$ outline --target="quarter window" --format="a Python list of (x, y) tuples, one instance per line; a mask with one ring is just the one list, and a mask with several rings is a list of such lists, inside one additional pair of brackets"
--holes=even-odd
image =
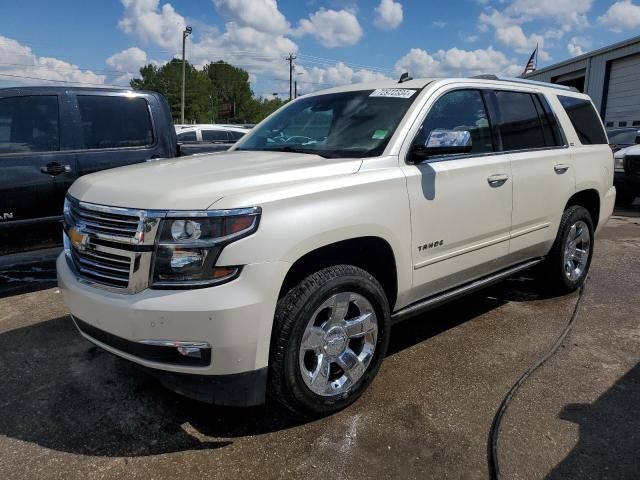
[(153, 131), (147, 103), (145, 99), (140, 97), (116, 96), (98, 96), (82, 95), (77, 97), (82, 125), (84, 149), (102, 149), (150, 146), (154, 142)]
[(558, 96), (559, 100), (566, 112), (578, 136), (580, 141), (583, 145), (594, 144), (608, 144), (607, 138), (598, 115), (592, 103), (586, 99), (563, 96)]
[(426, 117), (413, 143), (426, 146), (432, 133), (446, 131), (469, 131), (471, 139), (471, 154), (493, 152), (493, 145), (490, 126), (482, 95), (479, 90), (455, 90), (445, 94), (434, 103)]
[(499, 129), (502, 141), (503, 151), (543, 148), (546, 146), (543, 124), (540, 119), (534, 101), (534, 97), (530, 94), (521, 92), (497, 91), (496, 96), (500, 116)]
[(52, 95), (34, 96), (10, 97), (0, 99), (0, 154), (7, 153), (20, 153), (54, 151), (59, 150), (59, 117), (57, 96)]

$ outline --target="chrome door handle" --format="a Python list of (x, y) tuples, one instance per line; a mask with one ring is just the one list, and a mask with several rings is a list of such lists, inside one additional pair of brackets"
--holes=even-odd
[(499, 187), (503, 185), (508, 180), (509, 176), (506, 174), (496, 174), (488, 177), (487, 181), (491, 187)]
[(566, 172), (570, 167), (569, 165), (565, 164), (558, 164), (554, 166), (554, 169), (557, 174), (562, 174)]
[(56, 162), (52, 162), (44, 166), (39, 170), (43, 173), (51, 175), (58, 175), (62, 173), (67, 173), (71, 172), (71, 165), (62, 165)]

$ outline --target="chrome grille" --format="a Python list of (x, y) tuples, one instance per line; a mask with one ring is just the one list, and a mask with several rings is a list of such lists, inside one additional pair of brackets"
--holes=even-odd
[(107, 253), (96, 249), (96, 245), (89, 243), (81, 249), (73, 247), (69, 249), (70, 255), (77, 272), (89, 279), (100, 284), (123, 289), (128, 288), (131, 271), (131, 264), (132, 258), (125, 256)]
[(125, 293), (134, 293), (144, 290), (148, 286), (151, 260), (153, 253), (153, 247), (160, 219), (165, 216), (165, 212), (122, 208), (98, 205), (79, 201), (67, 195), (64, 211), (65, 249), (68, 262), (75, 272), (77, 278), (84, 283)]
[(104, 237), (117, 241), (122, 239), (131, 240), (135, 238), (138, 231), (140, 220), (140, 216), (133, 216), (124, 214), (114, 213), (104, 211), (97, 206), (89, 206), (80, 202), (69, 202), (69, 207), (68, 214), (73, 225), (81, 225), (84, 232)]

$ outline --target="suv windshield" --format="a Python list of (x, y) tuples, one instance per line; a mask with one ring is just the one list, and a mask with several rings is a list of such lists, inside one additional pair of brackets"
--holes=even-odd
[(627, 144), (632, 145), (636, 143), (636, 139), (640, 137), (640, 131), (635, 129), (634, 130), (620, 131), (608, 131), (609, 144)]
[(417, 96), (417, 89), (386, 88), (375, 90), (353, 91), (313, 96), (299, 99), (282, 109), (239, 144), (237, 150), (254, 150), (296, 152), (317, 154), (329, 158), (367, 157), (378, 156), (382, 153), (408, 108)]

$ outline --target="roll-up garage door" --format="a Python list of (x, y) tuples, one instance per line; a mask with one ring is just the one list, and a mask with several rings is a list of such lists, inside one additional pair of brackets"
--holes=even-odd
[(612, 61), (610, 68), (609, 85), (607, 101), (606, 105), (605, 122), (608, 124), (613, 121), (613, 126), (617, 127), (621, 126), (637, 126), (640, 122), (640, 54), (635, 54), (627, 57)]

